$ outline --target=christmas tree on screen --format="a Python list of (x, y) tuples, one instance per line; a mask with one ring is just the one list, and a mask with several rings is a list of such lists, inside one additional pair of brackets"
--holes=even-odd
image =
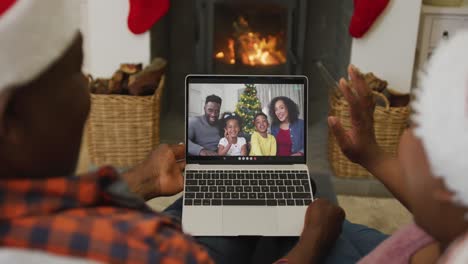
[(245, 84), (245, 88), (243, 92), (240, 96), (238, 103), (237, 102), (235, 113), (242, 117), (243, 123), (242, 131), (247, 134), (252, 134), (255, 130), (253, 123), (253, 121), (255, 114), (261, 112), (261, 102), (257, 96), (257, 92), (255, 84)]

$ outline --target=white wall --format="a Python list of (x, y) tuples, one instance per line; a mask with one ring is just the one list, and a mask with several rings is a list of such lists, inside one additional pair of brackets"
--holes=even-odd
[(83, 2), (81, 7), (82, 17), (81, 29), (84, 39), (84, 46), (85, 59), (83, 69), (84, 73), (89, 73), (96, 77), (110, 77), (121, 63), (141, 63), (148, 64), (150, 60), (150, 39), (149, 32), (139, 35), (135, 35), (128, 30), (127, 21), (129, 6), (129, 0), (79, 0)]
[(402, 92), (409, 92), (411, 88), (413, 70), (420, 16), (422, 0), (391, 0), (385, 11), (378, 19), (369, 32), (360, 39), (353, 39), (351, 55), (351, 63), (355, 65), (365, 72), (373, 72), (378, 76), (388, 81), (391, 88)]
[(224, 111), (231, 111), (231, 112), (235, 111), (237, 103), (239, 102), (239, 90), (244, 90), (246, 85), (242, 84), (222, 84), (222, 88), (224, 89), (225, 96), (223, 99), (223, 107)]

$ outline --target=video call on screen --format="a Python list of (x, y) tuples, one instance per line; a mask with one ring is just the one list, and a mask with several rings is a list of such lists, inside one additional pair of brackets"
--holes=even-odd
[(305, 152), (304, 110), (304, 84), (292, 84), (276, 83), (272, 84), (258, 83), (245, 84), (241, 83), (189, 83), (188, 90), (187, 112), (189, 119), (187, 129), (188, 156), (209, 156), (236, 157), (240, 160), (254, 160), (264, 157), (285, 157), (304, 156)]

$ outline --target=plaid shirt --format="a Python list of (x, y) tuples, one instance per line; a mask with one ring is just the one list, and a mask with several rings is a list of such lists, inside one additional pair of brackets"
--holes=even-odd
[(0, 180), (0, 246), (35, 249), (43, 250), (54, 254), (69, 255), (110, 263), (211, 263), (209, 256), (192, 238), (182, 233), (180, 225), (170, 218), (157, 213), (148, 208), (143, 201), (127, 192), (121, 192), (128, 189), (112, 168), (104, 167), (95, 173), (78, 177), (62, 177), (43, 179), (24, 179)]

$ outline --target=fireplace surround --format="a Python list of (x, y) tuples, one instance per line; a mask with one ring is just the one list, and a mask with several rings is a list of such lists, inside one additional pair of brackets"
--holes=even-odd
[(195, 11), (196, 67), (198, 72), (228, 74), (302, 74), (304, 45), (306, 22), (306, 0), (285, 1), (281, 0), (195, 0)]

